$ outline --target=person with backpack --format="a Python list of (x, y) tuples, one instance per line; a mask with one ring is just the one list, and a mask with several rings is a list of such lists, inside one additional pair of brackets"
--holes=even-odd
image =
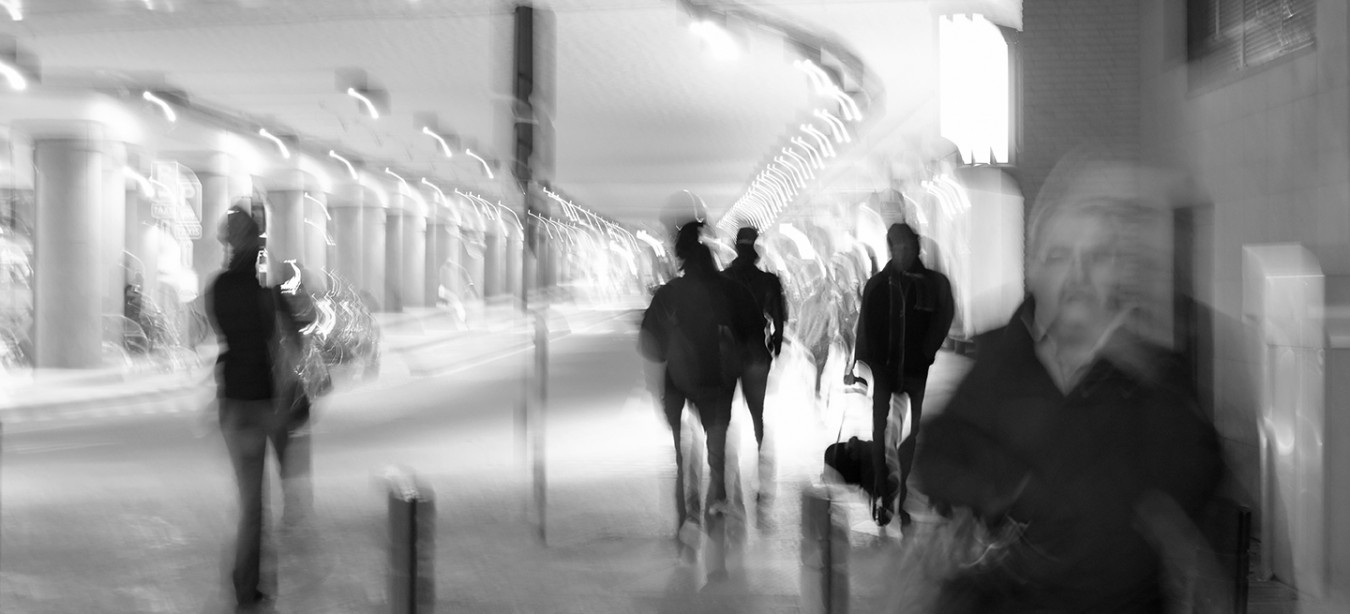
[(758, 334), (749, 343), (746, 351), (747, 363), (741, 377), (742, 391), (751, 416), (759, 454), (760, 490), (756, 498), (762, 500), (767, 494), (766, 485), (770, 474), (763, 451), (764, 435), (764, 403), (772, 360), (780, 354), (783, 341), (787, 310), (781, 281), (777, 275), (760, 269), (756, 266), (759, 256), (755, 246), (759, 233), (755, 227), (739, 228), (736, 238), (736, 258), (722, 274), (727, 278), (739, 283), (749, 291), (748, 295), (741, 293), (743, 299), (748, 296), (753, 302), (742, 307), (754, 310), (759, 316)]
[(697, 499), (686, 504), (684, 456), (681, 447), (681, 418), (686, 402), (692, 403), (706, 433), (710, 480), (704, 509), (709, 517), (726, 515), (730, 511), (725, 477), (726, 441), (736, 383), (745, 368), (744, 350), (754, 335), (762, 334), (762, 319), (751, 307), (753, 299), (742, 285), (720, 275), (710, 249), (700, 241), (703, 222), (691, 221), (678, 228), (675, 251), (683, 274), (658, 288), (641, 322), (638, 351), (648, 360), (665, 366), (659, 395), (667, 421), (671, 427), (677, 462), (676, 497), (678, 527), (700, 522)]
[[(874, 493), (881, 493), (873, 507), (874, 519), (881, 525), (889, 524), (892, 514), (898, 510), (902, 526), (908, 526), (912, 518), (903, 508), (907, 493), (906, 481), (913, 465), (928, 371), (946, 338), (954, 317), (954, 302), (950, 282), (944, 274), (926, 268), (919, 258), (920, 237), (908, 224), (894, 224), (887, 230), (887, 241), (893, 259), (868, 281), (863, 292), (857, 327), (855, 361), (867, 364), (873, 375), (873, 459)], [(892, 395), (908, 395), (911, 432), (899, 445), (898, 496), (892, 498), (891, 471), (887, 468), (885, 434), (892, 407)]]

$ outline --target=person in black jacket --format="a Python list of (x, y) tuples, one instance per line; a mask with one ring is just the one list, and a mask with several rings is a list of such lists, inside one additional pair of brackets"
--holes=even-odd
[(291, 477), (296, 465), (288, 460), (288, 414), (276, 402), (277, 380), (281, 377), (273, 361), (278, 341), (278, 314), (275, 293), (261, 284), (256, 267), (262, 247), (259, 226), (244, 207), (231, 206), (220, 229), (219, 238), (226, 247), (227, 266), (208, 286), (205, 297), (206, 314), (223, 347), (216, 368), (219, 421), (239, 489), (239, 521), (232, 578), (237, 602), (241, 608), (253, 607), (270, 597), (260, 590), (266, 445), (271, 441), (283, 478)]
[(919, 485), (932, 499), (969, 509), (991, 527), (1020, 526), (1020, 538), (1010, 543), (1001, 564), (973, 570), (948, 582), (943, 592), (942, 612), (1041, 613), (1166, 611), (1168, 561), (1194, 560), (1201, 551), (1183, 537), (1197, 534), (1194, 521), (1216, 486), (1222, 467), (1217, 434), (1196, 406), (1194, 390), (1178, 356), (1147, 339), (1149, 300), (1143, 292), (1158, 251), (1145, 248), (1151, 214), (1136, 191), (1143, 183), (1114, 165), (1069, 160), (1052, 172), (1038, 198), (1028, 231), (1028, 297), (1005, 327), (982, 335), (975, 364), (942, 413), (921, 427), (924, 440), (917, 467)]
[(759, 256), (755, 246), (759, 233), (755, 227), (745, 227), (738, 230), (736, 242), (737, 257), (722, 274), (727, 278), (738, 282), (748, 290), (753, 303), (747, 306), (760, 315), (761, 324), (758, 335), (751, 339), (746, 352), (747, 364), (741, 378), (742, 391), (751, 416), (760, 457), (761, 487), (768, 478), (763, 448), (764, 434), (764, 403), (772, 359), (780, 354), (782, 345), (787, 312), (781, 281), (777, 275), (759, 269), (756, 265)]
[[(945, 275), (926, 268), (919, 258), (920, 237), (907, 224), (894, 224), (888, 229), (887, 238), (892, 258), (884, 269), (867, 281), (863, 293), (856, 338), (855, 360), (866, 364), (873, 374), (873, 464), (876, 483), (871, 492), (879, 494), (874, 509), (875, 518), (880, 525), (888, 524), (892, 513), (898, 509), (902, 526), (908, 526), (912, 518), (903, 508), (908, 489), (907, 480), (913, 464), (928, 372), (945, 340), (954, 317), (954, 303), (950, 283)], [(911, 432), (899, 445), (898, 497), (892, 497), (891, 474), (886, 465), (885, 433), (891, 410), (892, 395), (908, 394)]]
[(689, 510), (685, 500), (685, 477), (680, 424), (686, 401), (692, 403), (706, 432), (708, 461), (711, 475), (704, 509), (709, 516), (729, 513), (725, 475), (726, 439), (735, 387), (744, 365), (743, 351), (755, 335), (762, 334), (762, 324), (747, 290), (738, 283), (720, 276), (710, 249), (700, 241), (702, 222), (689, 222), (680, 227), (674, 248), (684, 274), (659, 287), (645, 313), (640, 327), (639, 350), (647, 360), (665, 365), (660, 397), (663, 409), (673, 434), (677, 466), (676, 495), (678, 526), (683, 527), (686, 521), (699, 522), (697, 510)]

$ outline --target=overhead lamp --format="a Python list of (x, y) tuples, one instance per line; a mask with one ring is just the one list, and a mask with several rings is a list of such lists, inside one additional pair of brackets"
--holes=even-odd
[(834, 135), (836, 142), (841, 143), (848, 143), (852, 141), (846, 127), (841, 120), (825, 110), (818, 109), (814, 111), (814, 115), (819, 118), (824, 119), (830, 126)]
[(801, 124), (800, 129), (813, 136), (817, 141), (825, 157), (835, 157), (837, 153), (829, 141), (828, 137), (813, 126), (809, 124)]
[(290, 159), (290, 152), (283, 141), (278, 137), (272, 134), (265, 128), (259, 128), (259, 135), (273, 142), (278, 147), (279, 151), (284, 159)]
[(354, 87), (348, 87), (346, 94), (352, 97), (363, 103), (368, 113), (372, 119), (379, 119), (380, 115), (378, 110), (375, 105), (367, 95), (358, 90)]
[(778, 179), (783, 182), (785, 186), (790, 193), (795, 193), (797, 189), (794, 180), (781, 170), (774, 165), (770, 164), (765, 169), (771, 176)]
[(799, 136), (795, 136), (791, 138), (791, 143), (801, 146), (806, 149), (813, 164), (819, 169), (824, 169), (824, 164), (823, 157), (820, 151)]
[(169, 122), (176, 122), (177, 117), (175, 112), (170, 104), (149, 90), (145, 90), (142, 95), (143, 99), (154, 104), (160, 108)]
[(483, 158), (471, 151), (471, 149), (467, 148), (465, 150), (465, 154), (479, 161), (482, 165), (485, 173), (489, 179), (495, 179), (491, 169), (488, 164)]
[(332, 220), (331, 216), (325, 203), (313, 196), (308, 192), (304, 192), (302, 197), (318, 205), (325, 216), (326, 220)]
[(4, 76), (10, 88), (16, 91), (22, 91), (27, 89), (28, 85), (28, 80), (17, 66), (11, 64), (6, 60), (0, 57), (0, 75)]
[(422, 133), (432, 137), (441, 147), (444, 154), (447, 158), (453, 158), (453, 152), (446, 140), (446, 139), (434, 131), (428, 126), (423, 126)]
[(799, 186), (799, 187), (804, 189), (806, 184), (807, 178), (791, 161), (781, 156), (775, 156), (774, 162), (778, 163), (788, 170)]
[(427, 178), (423, 177), (420, 181), (420, 183), (429, 187), (433, 189), (440, 197), (442, 202), (445, 202), (446, 198), (444, 192), (437, 186), (429, 181)]
[(813, 169), (810, 161), (803, 157), (790, 147), (783, 147), (782, 152), (787, 155), (800, 164), (805, 174), (814, 179), (814, 169)]
[(740, 50), (735, 40), (725, 26), (710, 16), (696, 20), (690, 23), (690, 31), (703, 42), (711, 56), (720, 60), (734, 60), (739, 56)]
[(333, 150), (329, 150), (328, 156), (343, 163), (349, 172), (349, 174), (354, 181), (359, 179), (358, 175), (356, 170), (350, 161), (337, 153)]
[(18, 22), (23, 20), (22, 7), (22, 0), (0, 0), (0, 6), (5, 9), (12, 21)]
[(384, 168), (384, 173), (393, 177), (397, 179), (403, 187), (407, 188), (407, 183), (405, 179), (393, 171), (388, 167)]

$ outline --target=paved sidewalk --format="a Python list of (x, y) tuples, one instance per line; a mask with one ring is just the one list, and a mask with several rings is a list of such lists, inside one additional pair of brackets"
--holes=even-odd
[[(65, 420), (179, 413), (202, 408), (214, 399), (213, 364), (218, 351), (214, 341), (197, 347), (197, 367), (172, 370), (144, 358), (131, 365), (86, 370), (64, 369), (41, 369), (0, 374), (0, 423), (8, 425)], [(446, 308), (411, 309), (399, 314), (375, 314), (381, 329), (381, 366), (378, 376), (352, 381), (350, 368), (335, 368), (338, 390), (399, 386), (410, 378), (440, 375), (463, 365), (490, 359), (531, 346), (534, 318), (526, 319), (514, 302), (496, 302), (470, 307), (463, 314)], [(635, 297), (599, 303), (556, 305), (549, 309), (549, 333), (554, 338), (576, 327), (583, 327), (636, 304)]]

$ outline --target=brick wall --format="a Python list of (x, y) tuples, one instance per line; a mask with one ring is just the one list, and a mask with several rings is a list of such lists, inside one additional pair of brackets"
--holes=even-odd
[(1139, 5), (1135, 0), (1024, 0), (1023, 5), (1023, 33), (1021, 37), (1022, 148), (1017, 159), (1018, 173), (1029, 207), (1049, 171), (1060, 157), (1080, 144), (1092, 143), (1108, 145), (1133, 158), (1138, 152), (1140, 117)]

